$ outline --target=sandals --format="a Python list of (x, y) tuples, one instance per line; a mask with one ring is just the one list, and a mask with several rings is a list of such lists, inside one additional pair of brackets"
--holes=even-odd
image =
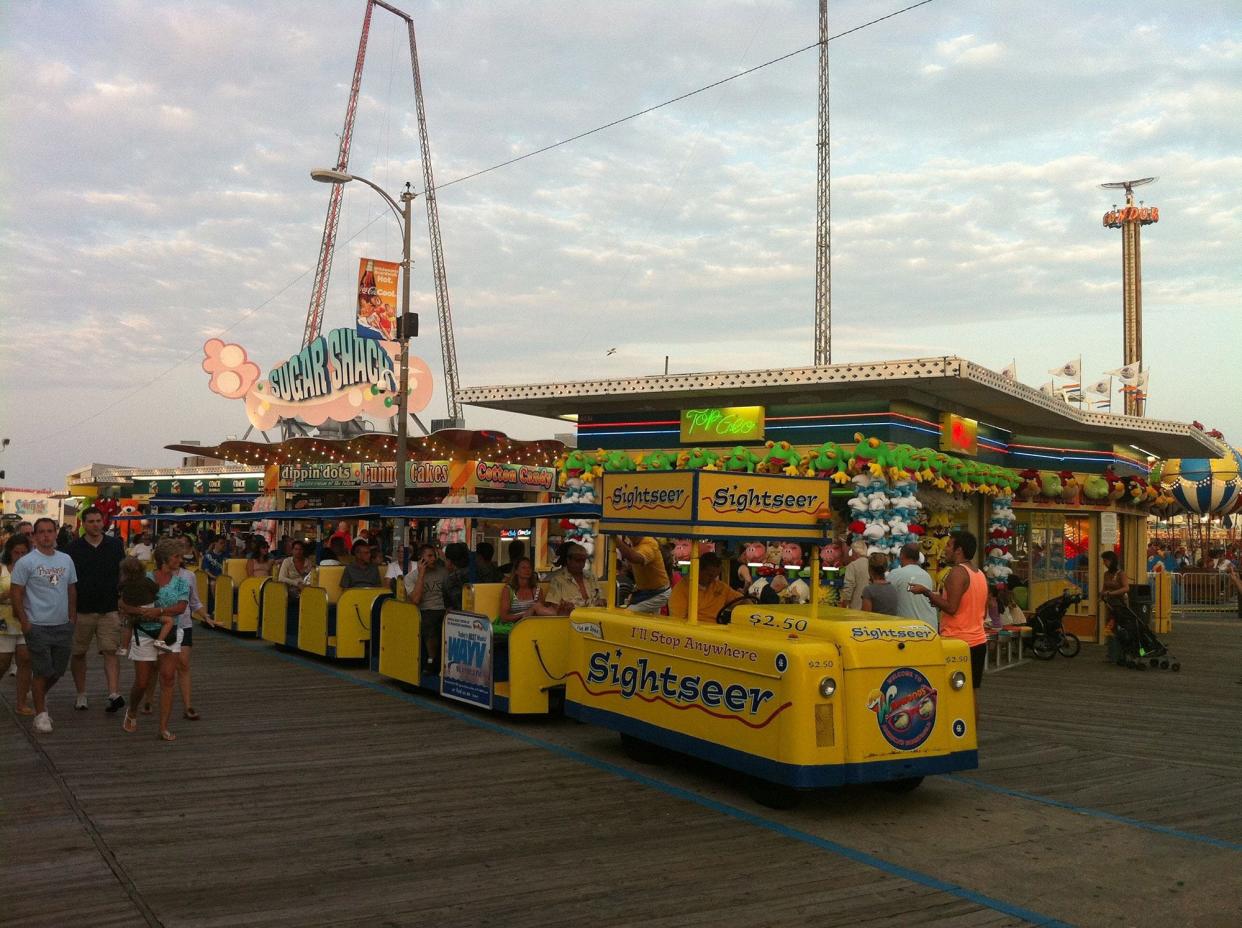
[(122, 727), (125, 732), (132, 733), (137, 731), (137, 720), (127, 708), (124, 718)]
[(172, 742), (177, 740), (177, 736), (166, 729), (159, 732), (158, 739), (164, 742)]
[(22, 716), (32, 716), (36, 714), (33, 708), (28, 706), (19, 706), (14, 710), (17, 715)]
[(183, 716), (186, 720), (197, 721), (201, 719), (200, 715), (193, 707), (189, 707), (184, 710)]

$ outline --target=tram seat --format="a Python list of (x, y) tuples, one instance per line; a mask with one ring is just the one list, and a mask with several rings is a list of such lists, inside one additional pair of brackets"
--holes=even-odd
[(234, 617), (233, 628), (238, 632), (257, 635), (260, 629), (261, 597), (265, 585), (278, 582), (265, 577), (248, 577), (238, 586), (236, 611)]
[(263, 585), (261, 600), (260, 623), (260, 637), (264, 640), (280, 645), (297, 647), (297, 636), (296, 613), (290, 619), (289, 610), (290, 599), (288, 586), (278, 581), (273, 581)]
[(422, 675), (421, 646), (420, 641), (421, 615), (416, 604), (390, 599), (382, 603), (379, 613), (379, 636), (373, 636), (373, 640), (378, 640), (378, 648), (372, 650), (371, 667), (386, 677), (416, 686), (421, 685)]
[(312, 573), (311, 584), (304, 588), (300, 597), (297, 631), (297, 647), (302, 651), (342, 659), (365, 658), (371, 637), (371, 615), (376, 600), (390, 593), (387, 587), (341, 589), (345, 566), (329, 565), (316, 568)]
[(236, 615), (238, 604), (237, 596), (241, 583), (247, 578), (245, 558), (231, 558), (224, 561), (222, 574), (214, 581), (214, 597), (213, 618), (221, 626), (231, 630), (236, 629)]
[(554, 702), (552, 691), (560, 692), (569, 669), (569, 616), (532, 616), (516, 624), (508, 636), (508, 680), (496, 684), (497, 707), (510, 714), (545, 714), (552, 710)]
[(467, 584), (463, 591), (463, 610), (487, 616), (493, 620), (499, 617), (500, 601), (501, 595), (505, 588), (505, 583), (483, 583), (481, 584)]

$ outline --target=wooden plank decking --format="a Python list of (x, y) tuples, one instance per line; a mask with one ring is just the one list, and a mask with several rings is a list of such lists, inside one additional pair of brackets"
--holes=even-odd
[(751, 804), (727, 778), (699, 763), (640, 769), (622, 758), (611, 735), (561, 719), (509, 721), (403, 693), (366, 672), (280, 656), (267, 646), (203, 632), (195, 651), (196, 695), (203, 722), (175, 721), (178, 743), (160, 744), (148, 717), (137, 735), (125, 735), (97, 697), (85, 714), (71, 711), (72, 686), (64, 681), (52, 696), (53, 735), (30, 736), (28, 719), (5, 721), (2, 752), (3, 924), (108, 926), (721, 925), (1018, 925), (1031, 924), (1231, 926), (1242, 923), (1242, 744), (1235, 733), (1242, 706), (1242, 623), (1219, 618), (1180, 621), (1170, 641), (1180, 649), (1184, 672), (1137, 674), (1102, 665), (1101, 650), (988, 675), (983, 693), (983, 767), (977, 774), (931, 781), (906, 798), (858, 788), (817, 795), (796, 811), (776, 814)]

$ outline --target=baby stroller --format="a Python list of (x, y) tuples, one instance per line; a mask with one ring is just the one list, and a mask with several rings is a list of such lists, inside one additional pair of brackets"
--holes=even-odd
[(1115, 622), (1114, 634), (1117, 640), (1120, 656), (1117, 661), (1118, 665), (1142, 671), (1148, 667), (1176, 671), (1180, 671), (1180, 663), (1170, 655), (1168, 649), (1152, 631), (1147, 623), (1130, 602), (1111, 598), (1106, 601)]
[(1028, 621), (1032, 631), (1030, 646), (1034, 657), (1041, 660), (1052, 660), (1058, 653), (1068, 658), (1076, 656), (1080, 650), (1080, 642), (1076, 635), (1064, 631), (1063, 624), (1065, 615), (1070, 607), (1082, 601), (1082, 592), (1066, 589), (1060, 596), (1045, 602), (1035, 609)]

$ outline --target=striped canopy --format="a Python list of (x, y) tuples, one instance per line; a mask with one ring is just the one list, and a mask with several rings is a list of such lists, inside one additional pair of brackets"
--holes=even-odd
[(1232, 512), (1242, 501), (1242, 452), (1231, 447), (1227, 456), (1210, 459), (1170, 459), (1163, 468), (1162, 482), (1168, 486), (1173, 496), (1184, 509), (1195, 514), (1222, 514)]

